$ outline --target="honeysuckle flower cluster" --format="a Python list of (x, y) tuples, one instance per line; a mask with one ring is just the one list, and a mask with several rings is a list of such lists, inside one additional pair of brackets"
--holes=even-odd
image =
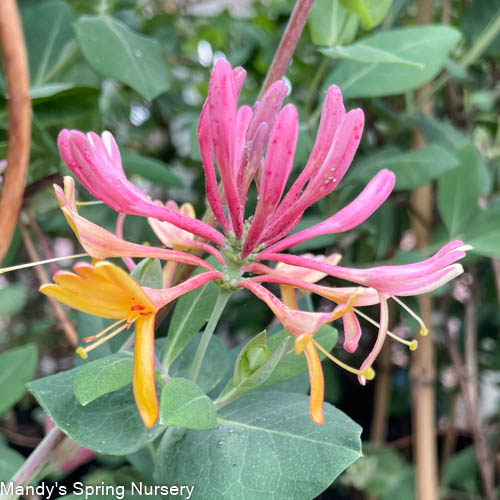
[[(339, 88), (333, 85), (327, 90), (315, 143), (306, 165), (285, 194), (292, 168), (298, 133), (298, 114), (293, 104), (282, 106), (287, 92), (284, 81), (275, 82), (255, 105), (237, 107), (237, 99), (247, 74), (242, 68), (232, 69), (228, 62), (219, 59), (212, 70), (207, 98), (200, 116), (198, 137), (205, 176), (207, 201), (214, 215), (217, 228), (197, 219), (191, 206), (153, 201), (126, 178), (117, 146), (112, 135), (62, 130), (57, 144), (64, 162), (90, 193), (121, 214), (145, 216), (159, 239), (167, 248), (157, 248), (128, 242), (85, 219), (77, 211), (73, 179), (66, 176), (63, 189), (55, 185), (56, 194), (63, 212), (85, 250), (95, 259), (118, 257), (152, 257), (165, 260), (163, 290), (140, 287), (122, 268), (105, 261), (93, 264), (77, 263), (73, 273), (65, 271), (55, 274), (55, 284), (42, 286), (42, 292), (86, 312), (118, 321), (96, 336), (83, 340), (94, 343), (78, 351), (83, 355), (112, 336), (136, 324), (133, 389), (138, 409), (145, 425), (151, 428), (157, 420), (158, 410), (154, 380), (154, 318), (159, 309), (181, 295), (214, 279), (226, 291), (246, 289), (265, 302), (295, 341), (295, 352), (306, 356), (311, 384), (310, 411), (313, 422), (323, 423), (324, 380), (318, 350), (341, 366), (356, 374), (362, 384), (375, 375), (372, 366), (388, 333), (388, 298), (406, 307), (397, 297), (428, 293), (464, 272), (458, 261), (464, 257), (467, 249), (461, 241), (452, 241), (427, 260), (409, 265), (351, 269), (339, 266), (339, 255), (296, 255), (284, 252), (301, 242), (322, 235), (348, 231), (365, 221), (389, 196), (394, 186), (395, 175), (387, 170), (380, 171), (351, 203), (322, 222), (295, 234), (289, 235), (309, 207), (332, 192), (347, 172), (360, 141), (364, 122), (363, 112), (357, 108), (346, 113)], [(343, 319), (345, 351), (356, 351), (362, 330), (358, 317), (366, 318), (378, 326), (378, 333), (372, 349), (358, 370), (348, 366), (323, 349), (313, 338), (320, 327), (337, 319)], [(317, 294), (333, 303), (329, 312), (308, 312), (297, 309), (296, 290)], [(177, 262), (202, 267), (204, 272), (170, 287)], [(329, 287), (316, 284), (326, 276), (347, 280), (357, 285), (348, 287)], [(258, 199), (254, 214), (246, 213), (246, 201), (252, 181), (257, 187)], [(377, 322), (368, 318), (359, 308), (379, 304), (380, 316)], [(266, 282), (280, 285), (281, 299), (265, 287)], [(217, 269), (200, 258), (204, 252), (215, 256)], [(417, 341), (403, 341), (413, 350)], [(417, 315), (424, 335), (427, 331)]]

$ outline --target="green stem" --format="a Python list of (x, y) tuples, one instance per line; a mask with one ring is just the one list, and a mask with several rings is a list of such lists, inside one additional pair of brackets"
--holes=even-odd
[(189, 379), (196, 382), (200, 371), (202, 362), (204, 358), (210, 341), (216, 326), (225, 307), (233, 291), (231, 291), (221, 288), (218, 298), (207, 325), (205, 329), (197, 349), (189, 374)]

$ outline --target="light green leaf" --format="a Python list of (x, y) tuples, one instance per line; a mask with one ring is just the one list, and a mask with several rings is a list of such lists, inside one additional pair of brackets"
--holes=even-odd
[(34, 344), (28, 344), (21, 347), (14, 348), (0, 354), (0, 392), (2, 396), (0, 399), (0, 415), (20, 400), (26, 390), (26, 383), (30, 381), (34, 374), (37, 364), (37, 350)]
[(74, 395), (73, 386), (74, 379), (79, 369), (79, 368), (63, 372), (31, 382), (28, 387), (51, 419), (72, 439), (79, 444), (96, 452), (114, 455), (124, 455), (134, 452), (155, 439), (162, 430), (161, 426), (157, 425), (151, 429), (147, 429), (142, 422), (136, 407), (131, 388), (127, 387), (101, 397), (85, 406), (81, 405)]
[(0, 316), (13, 316), (21, 311), (26, 304), (28, 297), (27, 287), (19, 283), (15, 283), (13, 284), (8, 284), (0, 289)]
[(241, 350), (236, 359), (233, 377), (233, 384), (238, 385), (244, 379), (248, 378), (256, 369), (264, 363), (269, 356), (270, 352), (266, 344), (266, 332), (265, 330), (251, 339)]
[(422, 70), (424, 69), (424, 64), (401, 58), (392, 52), (367, 45), (361, 41), (352, 45), (344, 46), (338, 46), (334, 48), (326, 49), (322, 49), (321, 52), (328, 57), (335, 58), (347, 59), (359, 62), (368, 63), (391, 64), (396, 64), (408, 66)]
[(80, 403), (84, 406), (100, 397), (104, 395), (118, 390), (132, 383), (133, 371), (133, 357), (131, 353), (125, 352), (121, 352), (87, 363), (82, 366), (74, 378), (73, 385), (74, 394)]
[(200, 387), (190, 380), (183, 378), (174, 378), (164, 386), (161, 396), (160, 413), (160, 422), (164, 425), (182, 427), (190, 429), (203, 430), (212, 429), (216, 427), (217, 423), (217, 413), (214, 405), (210, 398), (202, 391)]
[(161, 46), (157, 40), (136, 33), (122, 22), (107, 16), (82, 16), (74, 25), (78, 41), (85, 57), (94, 70), (106, 77), (112, 77), (127, 84), (147, 99), (153, 99), (168, 89), (170, 84), (167, 69), (161, 53)]
[(43, 88), (48, 89), (45, 85), (54, 77), (75, 48), (74, 36), (71, 25), (76, 16), (67, 3), (59, 0), (50, 0), (43, 2), (32, 3), (22, 8), (22, 18), (28, 54), (31, 84), (31, 92), (35, 95), (41, 92)]
[(127, 174), (137, 174), (150, 181), (166, 187), (175, 188), (180, 188), (184, 186), (183, 181), (171, 170), (167, 164), (157, 159), (128, 151), (122, 152), (123, 168)]
[(471, 245), (473, 248), (472, 252), (477, 254), (494, 258), (500, 258), (500, 206), (496, 205), (491, 207), (486, 210), (479, 211), (470, 221), (460, 234), (460, 238), (467, 244)]
[(210, 282), (200, 288), (192, 291), (182, 296), (177, 302), (169, 328), (165, 351), (163, 358), (163, 364), (167, 366), (173, 362), (196, 333), (198, 333), (203, 326), (208, 320), (216, 303), (219, 292), (219, 288), (214, 282)]
[(395, 57), (423, 65), (423, 69), (406, 65), (375, 62), (370, 63), (347, 60), (340, 61), (326, 80), (327, 84), (335, 83), (341, 88), (344, 98), (365, 97), (376, 97), (400, 94), (419, 87), (436, 76), (444, 64), (449, 54), (456, 46), (460, 38), (460, 34), (456, 29), (446, 26), (438, 25), (404, 28), (381, 32), (363, 39), (363, 46), (391, 53)]
[(395, 190), (407, 190), (415, 188), (439, 177), (446, 172), (456, 168), (459, 164), (457, 158), (446, 149), (433, 143), (422, 148), (402, 153), (396, 148), (390, 147), (380, 150), (374, 154), (368, 155), (355, 164), (345, 182), (357, 182), (366, 183), (379, 171), (383, 169), (390, 169), (396, 176)]
[(368, 30), (378, 25), (386, 16), (392, 4), (392, 0), (341, 0), (342, 5), (347, 9), (356, 14), (360, 19), (362, 27), (366, 30)]
[(313, 43), (320, 46), (333, 47), (340, 44), (348, 44), (355, 38), (359, 24), (358, 17), (353, 13), (349, 12), (341, 6), (340, 0), (315, 0), (309, 16), (309, 29)]
[[(212, 336), (201, 366), (197, 382), (204, 391), (208, 393), (220, 382), (230, 367), (229, 354), (223, 342), (217, 336)], [(179, 377), (188, 378), (192, 363), (201, 338), (201, 334), (197, 334), (189, 343), (170, 367), (169, 374), (174, 377)]]
[(145, 258), (131, 271), (130, 275), (139, 285), (157, 289), (161, 289), (163, 287), (162, 268), (160, 261), (157, 259)]
[(458, 157), (460, 161), (460, 165), (455, 169), (445, 173), (439, 178), (438, 187), (438, 207), (442, 218), (452, 238), (458, 235), (467, 225), (470, 220), (478, 210), (478, 202), (481, 191), (481, 180), (479, 166), (479, 153), (473, 144), (470, 143), (458, 152)]
[(277, 499), (301, 500), (314, 498), (329, 486), (342, 471), (361, 456), (360, 427), (344, 414), (329, 404), (325, 404), (325, 423), (321, 425), (314, 424), (309, 417), (309, 397), (305, 395), (269, 391), (250, 394), (243, 397), (220, 411), (218, 420), (219, 426), (212, 431), (198, 432), (188, 431), (184, 437), (175, 441), (166, 436), (158, 449), (155, 478), (158, 484), (196, 484), (191, 500)]

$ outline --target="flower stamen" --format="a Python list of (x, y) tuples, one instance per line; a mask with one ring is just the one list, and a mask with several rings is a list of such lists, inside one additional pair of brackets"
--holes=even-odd
[(393, 299), (396, 302), (404, 309), (419, 323), (420, 327), (419, 335), (426, 336), (429, 334), (429, 331), (425, 325), (422, 319), (410, 308), (399, 299), (397, 297), (390, 295), (389, 297)]
[(368, 380), (372, 380), (375, 376), (375, 371), (371, 367), (367, 367), (362, 370), (357, 369), (348, 365), (337, 358), (330, 353), (317, 342), (313, 339), (312, 341), (315, 347), (319, 350), (329, 359), (339, 366), (347, 371), (356, 375), (364, 377)]

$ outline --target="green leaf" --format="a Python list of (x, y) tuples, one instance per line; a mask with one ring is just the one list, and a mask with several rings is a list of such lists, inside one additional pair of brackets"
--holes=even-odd
[(162, 267), (160, 261), (157, 259), (145, 258), (133, 269), (130, 275), (139, 285), (157, 289), (163, 288)]
[(315, 0), (309, 16), (309, 28), (312, 40), (314, 44), (322, 46), (333, 47), (340, 44), (348, 44), (355, 38), (358, 28), (359, 23), (358, 18), (355, 14), (349, 12), (341, 6), (340, 0)]
[(368, 155), (355, 164), (345, 182), (355, 182), (366, 183), (379, 171), (383, 169), (390, 169), (396, 176), (395, 190), (407, 190), (415, 188), (439, 177), (446, 172), (456, 168), (459, 164), (457, 158), (446, 149), (433, 143), (419, 149), (402, 153), (394, 147), (389, 147), (381, 150), (374, 154)]
[(338, 46), (334, 48), (326, 49), (322, 49), (321, 52), (328, 57), (335, 58), (347, 59), (359, 62), (368, 63), (391, 64), (396, 64), (408, 66), (422, 70), (425, 68), (423, 64), (402, 58), (389, 51), (376, 48), (366, 44), (361, 41), (348, 46)]
[[(304, 354), (296, 355), (291, 346), (288, 352), (280, 362), (269, 378), (265, 382), (261, 387), (267, 387), (287, 380), (307, 371), (307, 363)], [(338, 338), (338, 333), (336, 329), (328, 325), (323, 325), (314, 336), (315, 340), (327, 350), (329, 351), (336, 345)], [(270, 350), (274, 351), (282, 341), (290, 336), (286, 330), (282, 330), (268, 338), (267, 345)], [(324, 355), (320, 352), (320, 358), (323, 359)]]
[(456, 46), (460, 38), (460, 33), (453, 28), (441, 25), (405, 28), (381, 32), (363, 39), (363, 46), (391, 53), (395, 57), (423, 65), (423, 69), (406, 65), (375, 62), (370, 63), (347, 60), (340, 61), (326, 80), (327, 84), (335, 83), (341, 88), (344, 98), (365, 97), (376, 97), (400, 94), (419, 87), (436, 76), (444, 64), (450, 53)]
[(56, 74), (75, 48), (74, 35), (71, 25), (76, 16), (67, 3), (59, 0), (48, 0), (50, 1), (32, 3), (22, 9), (22, 19), (28, 54), (31, 85), (31, 93), (35, 95), (41, 92), (43, 88), (47, 89), (46, 85)]
[(174, 378), (164, 386), (161, 396), (160, 413), (160, 422), (164, 425), (182, 427), (199, 430), (205, 430), (215, 428), (217, 424), (217, 413), (214, 405), (211, 399), (193, 382), (184, 378)]
[[(0, 442), (0, 483), (6, 483), (13, 477), (15, 473), (23, 464), (26, 458), (18, 452), (10, 448), (4, 443)], [(10, 485), (6, 484), (4, 485), (7, 487)]]
[(479, 153), (473, 144), (470, 143), (459, 151), (457, 155), (460, 161), (460, 165), (455, 169), (445, 173), (439, 178), (438, 187), (438, 208), (451, 237), (457, 236), (466, 226), (470, 220), (478, 210), (478, 202), (481, 191), (481, 180), (479, 166)]
[(73, 385), (74, 393), (79, 402), (84, 406), (100, 397), (104, 395), (118, 390), (132, 383), (133, 371), (133, 357), (131, 353), (124, 352), (120, 352), (110, 356), (98, 359), (82, 366), (74, 378)]
[(499, 222), (500, 216), (500, 206), (493, 206), (486, 210), (479, 211), (470, 221), (460, 235), (460, 238), (467, 244), (473, 247), (472, 253), (494, 258), (500, 258), (500, 226)]
[(476, 492), (478, 487), (478, 472), (477, 461), (473, 446), (469, 446), (455, 454), (445, 462), (443, 470), (442, 483), (444, 487), (449, 487), (467, 491), (472, 494)]
[[(223, 342), (217, 336), (212, 336), (201, 366), (197, 382), (204, 391), (208, 393), (220, 382), (230, 367), (229, 354)], [(192, 339), (170, 367), (169, 374), (174, 377), (179, 377), (188, 378), (192, 363), (201, 338), (201, 333)]]
[(0, 392), (2, 396), (0, 399), (0, 415), (20, 400), (26, 390), (26, 383), (30, 381), (34, 374), (37, 364), (37, 350), (34, 344), (28, 344), (21, 347), (11, 349), (8, 351), (0, 354)]
[(157, 159), (128, 151), (122, 152), (123, 168), (127, 174), (137, 174), (150, 181), (163, 186), (173, 188), (180, 188), (184, 186), (183, 181), (174, 173), (172, 171), (167, 164)]
[(124, 455), (134, 452), (155, 439), (162, 430), (161, 426), (157, 425), (151, 429), (147, 429), (143, 424), (136, 407), (131, 388), (127, 387), (101, 397), (85, 406), (81, 405), (74, 395), (73, 386), (74, 379), (79, 369), (79, 367), (31, 382), (27, 387), (34, 395), (45, 411), (55, 424), (77, 443), (96, 452), (114, 455)]
[(8, 284), (0, 289), (0, 316), (6, 316), (8, 317), (13, 316), (21, 311), (26, 304), (28, 297), (28, 293), (27, 289), (24, 285), (17, 283), (13, 284)]
[(203, 326), (208, 320), (216, 303), (219, 292), (219, 288), (214, 282), (210, 282), (200, 288), (192, 291), (184, 295), (177, 301), (169, 328), (165, 351), (163, 358), (164, 367), (170, 365), (176, 358), (196, 333), (198, 333)]
[(392, 0), (341, 0), (342, 5), (348, 10), (355, 13), (359, 18), (363, 29), (368, 30), (378, 25), (386, 16), (392, 4)]
[(158, 449), (155, 478), (158, 484), (196, 484), (191, 500), (254, 499), (285, 498), (289, 500), (301, 500), (314, 498), (329, 486), (342, 471), (361, 456), (360, 427), (344, 414), (329, 404), (325, 404), (325, 425), (315, 425), (309, 417), (309, 397), (305, 395), (269, 391), (256, 393), (245, 396), (220, 411), (218, 420), (219, 426), (212, 431), (198, 432), (188, 431), (184, 437), (175, 441), (166, 436)]
[(161, 53), (161, 46), (157, 40), (137, 34), (122, 22), (107, 16), (83, 16), (73, 25), (84, 56), (95, 71), (106, 77), (112, 77), (127, 84), (147, 99), (153, 99), (168, 89), (170, 84), (167, 69)]

